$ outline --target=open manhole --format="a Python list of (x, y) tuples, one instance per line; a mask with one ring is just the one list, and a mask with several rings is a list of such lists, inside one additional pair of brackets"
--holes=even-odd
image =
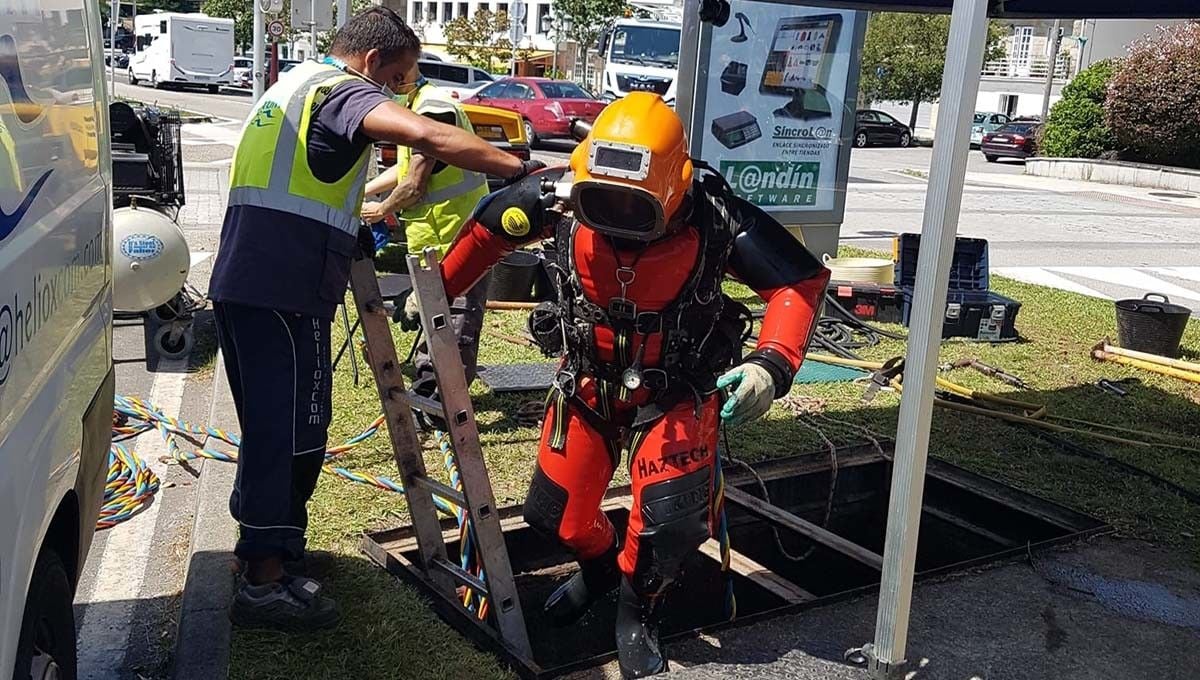
[(1197, 196), (1192, 194), (1166, 191), (1152, 191), (1147, 193), (1152, 196), (1167, 198), (1192, 199), (1197, 198)]
[[(725, 584), (715, 541), (710, 541), (689, 563), (661, 628), (666, 640), (780, 615), (877, 589), (880, 577), (878, 562), (884, 546), (891, 471), (891, 446), (885, 444), (882, 455), (872, 444), (839, 449), (837, 493), (827, 528), (835, 535), (813, 542), (792, 528), (797, 526), (789, 517), (820, 524), (825, 513), (830, 477), (829, 452), (813, 453), (754, 465), (769, 493), (771, 504), (763, 503), (757, 481), (742, 470), (728, 468), (726, 498), (738, 619), (728, 622), (722, 596)], [(542, 615), (543, 600), (576, 569), (574, 561), (558, 545), (534, 532), (522, 521), (520, 506), (501, 510), (502, 525), (533, 650), (529, 659), (502, 643), (490, 627), (475, 620), (456, 601), (440, 593), (423, 577), (413, 529), (408, 526), (366, 535), (363, 548), (376, 563), (424, 590), (441, 616), (463, 634), (509, 663), (523, 678), (549, 678), (605, 663), (614, 657), (615, 595), (597, 604), (585, 618), (567, 629), (555, 627)], [(1108, 529), (1098, 520), (932, 458), (928, 462), (916, 570), (919, 578), (984, 564)], [(627, 524), (628, 487), (610, 489), (603, 507), (620, 532)], [(443, 524), (449, 554), (458, 554), (457, 531), (450, 520)], [(774, 537), (777, 530), (783, 548), (794, 558), (812, 552), (799, 562), (784, 555)]]

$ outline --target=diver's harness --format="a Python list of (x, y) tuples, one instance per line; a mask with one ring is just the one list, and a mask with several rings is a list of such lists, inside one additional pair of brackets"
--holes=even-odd
[[(690, 221), (700, 235), (699, 253), (691, 275), (677, 297), (661, 311), (641, 311), (623, 293), (634, 280), (635, 270), (618, 262), (616, 274), (622, 292), (604, 307), (587, 299), (573, 262), (573, 244), (578, 222), (572, 219), (560, 220), (555, 231), (556, 252), (546, 260), (556, 292), (557, 301), (541, 303), (529, 316), (529, 331), (546, 356), (564, 356), (549, 397), (561, 408), (564, 399), (573, 399), (583, 410), (585, 419), (601, 433), (616, 436), (615, 426), (576, 395), (581, 377), (589, 376), (616, 389), (618, 398), (627, 400), (641, 386), (651, 391), (652, 397), (639, 409), (630, 428), (637, 429), (656, 420), (684, 399), (693, 398), (698, 412), (704, 397), (716, 392), (715, 377), (741, 358), (741, 349), (751, 330), (752, 318), (748, 308), (721, 292), (726, 266), (740, 224), (727, 204), (739, 201), (723, 178), (705, 164), (693, 161), (696, 167), (709, 171), (702, 180), (694, 182)], [(596, 325), (610, 326), (614, 334), (614, 363), (597, 361), (593, 332)], [(644, 368), (641, 364), (648, 338), (658, 332), (663, 336), (659, 367)], [(630, 356), (631, 340), (636, 334), (641, 340), (636, 356)]]

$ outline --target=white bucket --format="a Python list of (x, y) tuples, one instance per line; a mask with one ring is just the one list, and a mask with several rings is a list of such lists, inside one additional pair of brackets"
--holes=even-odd
[(831, 272), (831, 280), (838, 281), (873, 283), (883, 285), (889, 285), (894, 283), (894, 263), (890, 260), (879, 258), (831, 258), (826, 254), (823, 258), (824, 264)]

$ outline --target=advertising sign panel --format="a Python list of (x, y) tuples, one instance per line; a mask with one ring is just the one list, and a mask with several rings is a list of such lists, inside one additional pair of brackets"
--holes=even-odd
[(731, 19), (723, 26), (692, 24), (698, 36), (695, 66), (691, 69), (681, 60), (680, 87), (691, 78), (695, 92), (679, 109), (689, 127), (691, 151), (717, 168), (738, 194), (773, 214), (781, 222), (793, 224), (835, 224), (842, 220), (854, 117), (865, 13), (758, 0), (731, 0)]

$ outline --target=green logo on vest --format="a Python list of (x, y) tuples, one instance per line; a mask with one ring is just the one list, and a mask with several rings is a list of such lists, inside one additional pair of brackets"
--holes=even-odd
[(278, 119), (275, 114), (280, 110), (280, 106), (273, 101), (269, 101), (264, 102), (257, 112), (253, 121), (254, 126), (259, 127), (263, 127), (267, 125), (278, 124)]

